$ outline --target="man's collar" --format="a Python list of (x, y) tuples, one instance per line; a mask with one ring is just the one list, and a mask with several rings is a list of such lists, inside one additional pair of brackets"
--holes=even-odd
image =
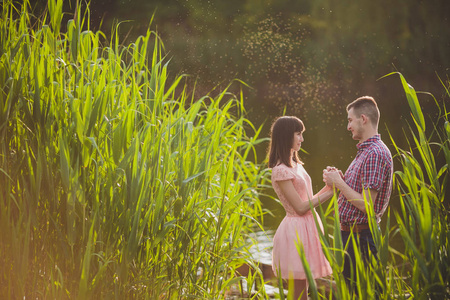
[(358, 143), (356, 146), (358, 149), (359, 150), (365, 149), (366, 148), (371, 144), (374, 142), (381, 140), (381, 138), (380, 134), (377, 134), (368, 139), (363, 142)]

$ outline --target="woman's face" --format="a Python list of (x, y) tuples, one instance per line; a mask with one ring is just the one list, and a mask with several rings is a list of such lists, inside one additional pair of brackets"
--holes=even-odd
[(301, 143), (304, 141), (303, 134), (302, 132), (295, 132), (294, 135), (293, 139), (292, 150), (297, 151), (299, 151), (301, 147)]

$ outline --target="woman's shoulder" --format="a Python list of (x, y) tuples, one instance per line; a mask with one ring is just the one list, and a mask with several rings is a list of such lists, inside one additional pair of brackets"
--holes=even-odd
[(295, 177), (293, 171), (293, 169), (289, 167), (282, 163), (280, 163), (278, 164), (272, 168), (272, 181), (278, 181), (287, 180), (291, 179)]
[(274, 170), (283, 169), (287, 169), (285, 168), (289, 169), (289, 167), (283, 163), (279, 162), (273, 167), (272, 166), (272, 171)]

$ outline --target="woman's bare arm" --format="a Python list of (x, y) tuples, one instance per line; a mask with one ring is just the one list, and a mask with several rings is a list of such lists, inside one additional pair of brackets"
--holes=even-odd
[(332, 187), (326, 186), (311, 199), (308, 201), (303, 201), (295, 189), (293, 184), (291, 180), (285, 180), (283, 181), (279, 181), (278, 183), (281, 191), (298, 215), (303, 215), (311, 209), (310, 205), (312, 204), (312, 207), (317, 207), (321, 203), (325, 202), (333, 196), (333, 192)]

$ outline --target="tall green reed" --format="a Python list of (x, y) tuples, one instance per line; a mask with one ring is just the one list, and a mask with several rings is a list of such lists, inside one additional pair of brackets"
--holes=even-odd
[(89, 27), (89, 9), (77, 4), (74, 18), (68, 21), (65, 32), (60, 31), (63, 18), (62, 0), (48, 0), (49, 15), (34, 19), (28, 12), (29, 2), (25, 0), (20, 7), (4, 0), (0, 28), (0, 60), (1, 108), (0, 131), (2, 141), (0, 161), (1, 205), (0, 222), (2, 226), (0, 250), (1, 266), (0, 293), (10, 299), (29, 297), (67, 299), (109, 298), (124, 299), (218, 298), (224, 296), (230, 285), (236, 281), (234, 269), (245, 261), (245, 238), (259, 223), (262, 213), (257, 187), (265, 175), (248, 157), (256, 153), (254, 147), (263, 140), (258, 137), (259, 131), (245, 117), (242, 95), (236, 96), (224, 90), (216, 96), (195, 97), (183, 83), (184, 76), (170, 79), (161, 41), (151, 30), (129, 45), (121, 45), (119, 37), (120, 25), (115, 26), (109, 42), (101, 31), (92, 32)]
[[(343, 245), (339, 229), (339, 218), (336, 197), (325, 207), (318, 207), (319, 214), (328, 228), (321, 236), (324, 252), (333, 269), (332, 291), (329, 295), (321, 294), (313, 284), (311, 294), (313, 299), (384, 299), (446, 299), (450, 297), (450, 265), (449, 254), (450, 240), (448, 191), (447, 187), (450, 161), (450, 124), (448, 120), (449, 114), (444, 103), (443, 107), (434, 99), (439, 111), (438, 118), (432, 120), (433, 129), (426, 131), (426, 123), (417, 94), (400, 73), (392, 73), (385, 76), (399, 74), (411, 112), (412, 122), (407, 138), (410, 146), (408, 150), (400, 149), (391, 137), (392, 143), (396, 151), (394, 158), (400, 162), (401, 169), (395, 171), (394, 186), (398, 191), (398, 197), (390, 201), (400, 201), (400, 211), (394, 211), (397, 225), (392, 225), (390, 208), (386, 213), (387, 222), (383, 228), (378, 229), (371, 199), (366, 199), (366, 207), (369, 217), (369, 225), (378, 249), (377, 259), (372, 256), (366, 264), (361, 257), (356, 255), (356, 272), (355, 276), (357, 293), (350, 293), (341, 272), (343, 267), (343, 256), (348, 245)], [(401, 237), (406, 249), (402, 252), (389, 246), (389, 241)], [(447, 83), (443, 83), (446, 93), (446, 97), (450, 97)], [(356, 247), (357, 239), (352, 238), (348, 241)]]
[[(438, 102), (434, 99), (439, 109), (439, 118), (433, 122), (432, 134), (427, 134), (425, 120), (414, 88), (407, 83), (403, 76), (399, 73), (412, 113), (412, 117), (414, 126), (410, 126), (410, 134), (411, 138), (410, 147), (407, 151), (401, 149), (393, 142), (401, 159), (402, 170), (396, 172), (398, 180), (397, 186), (400, 196), (401, 212), (395, 212), (400, 234), (406, 246), (405, 258), (410, 265), (408, 283), (412, 294), (419, 299), (450, 297), (450, 263), (448, 251), (450, 245), (449, 222), (449, 207), (448, 198), (446, 198), (450, 160), (450, 134), (449, 116), (444, 103), (443, 110), (439, 107)], [(450, 97), (447, 89), (447, 97)]]

